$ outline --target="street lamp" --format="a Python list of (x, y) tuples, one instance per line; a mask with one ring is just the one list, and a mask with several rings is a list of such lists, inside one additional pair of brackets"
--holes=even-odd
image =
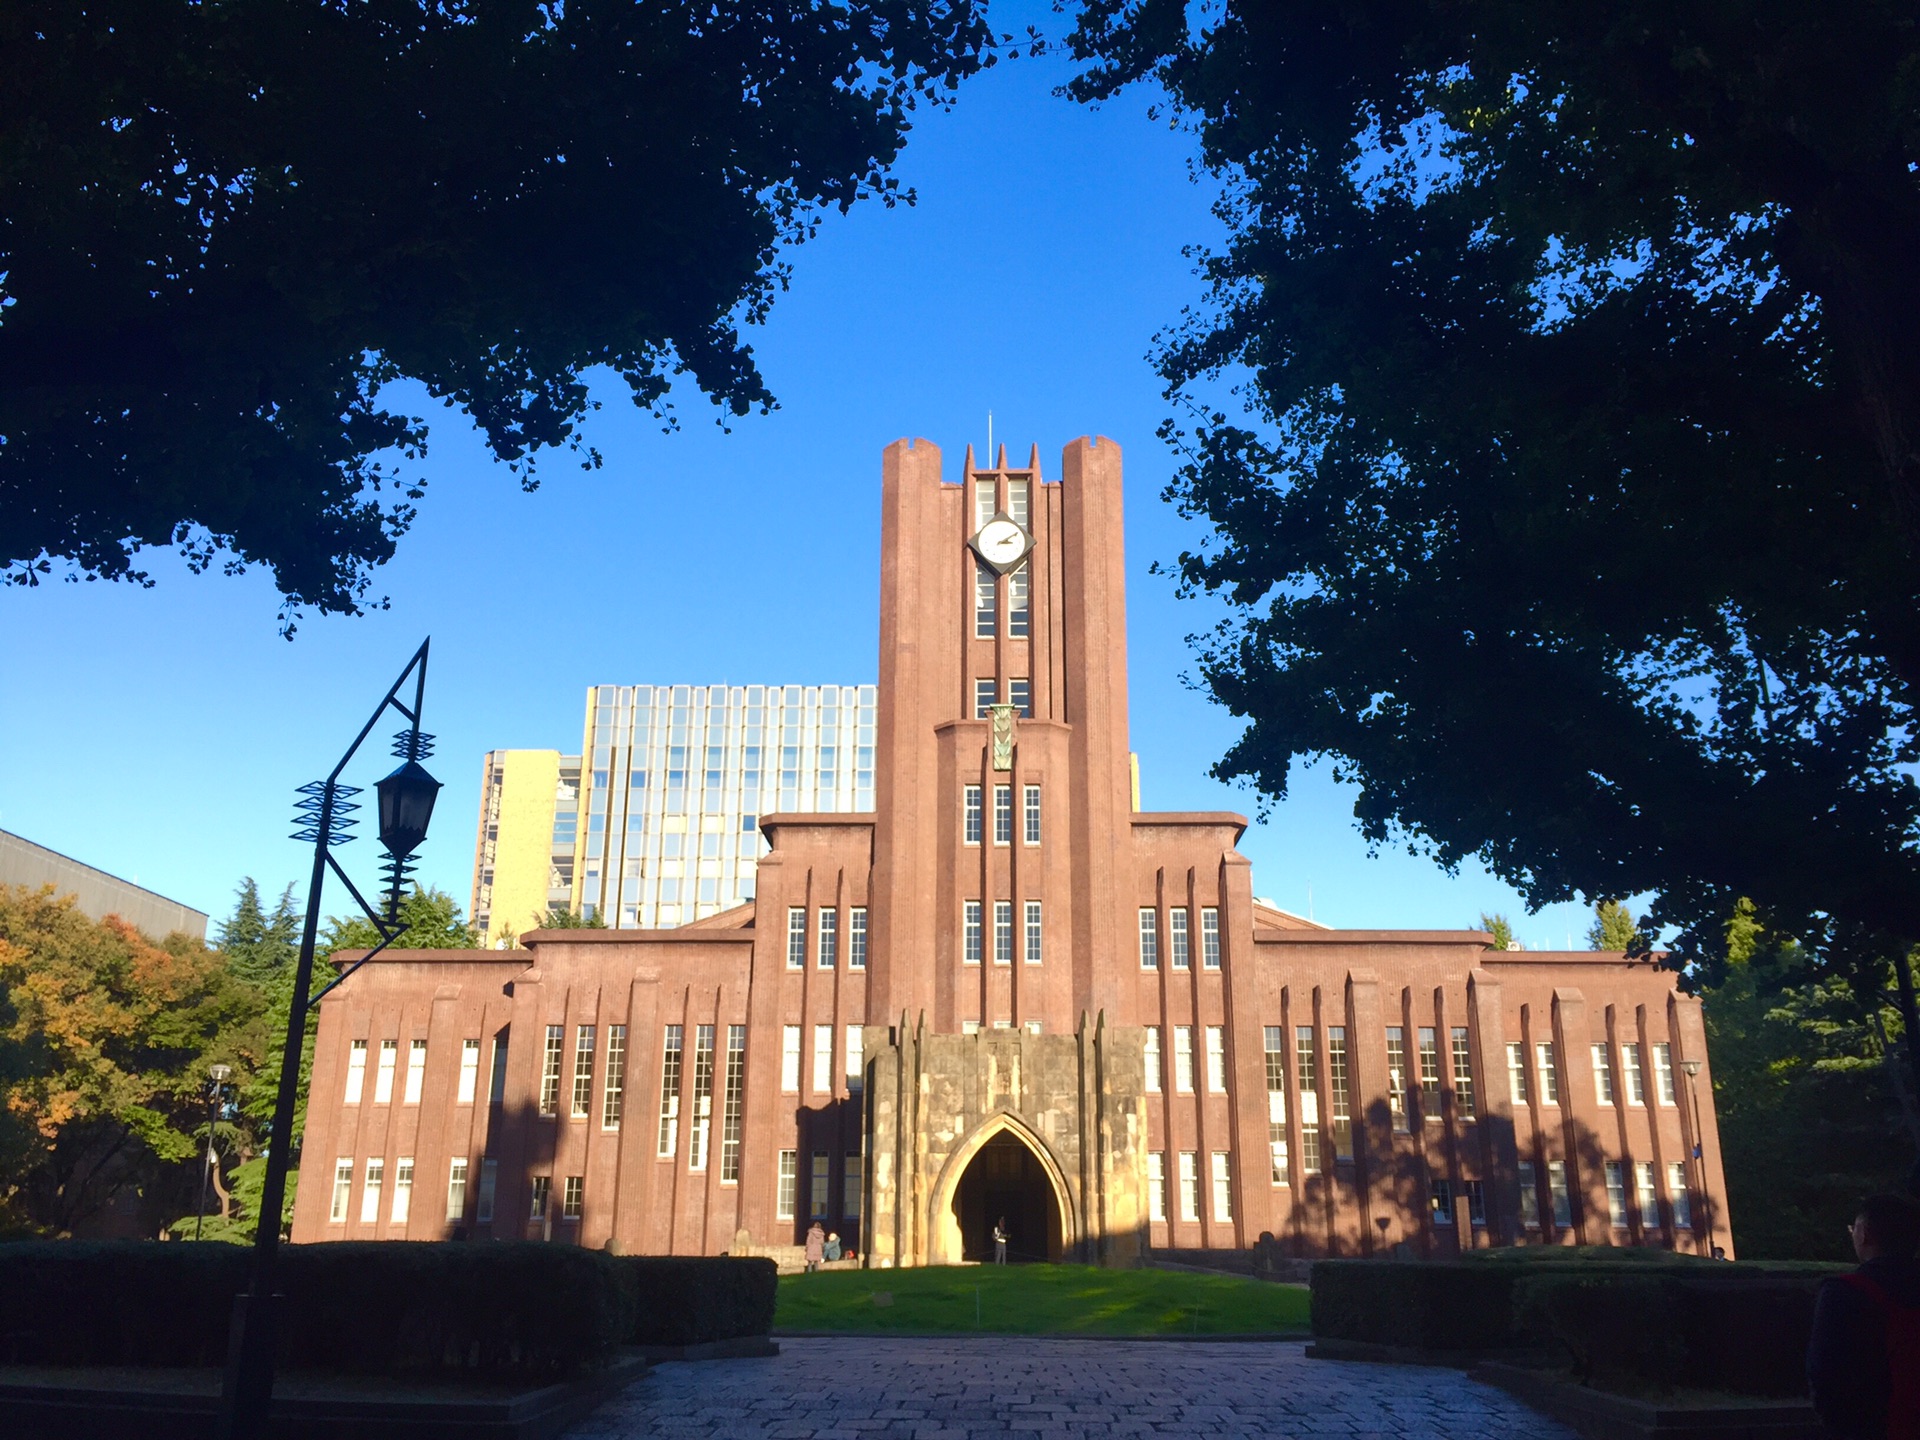
[(213, 1164), (212, 1150), (214, 1126), (228, 1094), (231, 1067), (224, 1063), (214, 1063), (208, 1068), (208, 1082), (205, 1092), (208, 1108), (207, 1133), (196, 1212), (195, 1241), (202, 1239), (202, 1227), (206, 1203), (206, 1194)]
[[(1700, 1112), (1697, 1090), (1697, 1078), (1703, 1063), (1697, 1058), (1682, 1059), (1681, 1067), (1688, 1078), (1688, 1088), (1692, 1121), (1692, 1157), (1695, 1163), (1695, 1190), (1705, 1208), (1706, 1192)], [(1708, 1236), (1711, 1244), (1711, 1229)]]
[[(440, 784), (419, 763), (431, 754), (432, 738), (419, 729), (430, 641), (423, 641), (327, 778), (300, 787), (294, 838), (314, 844), (310, 885), (268, 1148), (249, 1291), (236, 1298), (217, 1427), (222, 1440), (257, 1440), (265, 1433), (271, 1398), (276, 1329), (274, 1281), (299, 1072), (308, 1014), (321, 998), (403, 933), (398, 913), (404, 885), (412, 869), (411, 856), (424, 839)], [(370, 905), (330, 852), (350, 840), (358, 788), (341, 784), (339, 777), (389, 707), (409, 723), (396, 737), (392, 751), (403, 763), (376, 784), (380, 838), (387, 853), (385, 911)], [(309, 997), (322, 890), (330, 868), (380, 934), (380, 942), (318, 993)], [(397, 698), (410, 676), (414, 681), (411, 707)]]

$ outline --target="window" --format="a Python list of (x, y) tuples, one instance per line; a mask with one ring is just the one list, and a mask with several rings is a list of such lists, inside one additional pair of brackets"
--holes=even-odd
[(1418, 1047), (1419, 1076), (1423, 1116), (1429, 1121), (1441, 1119), (1440, 1082), (1437, 1052), (1436, 1030), (1431, 1027), (1418, 1027)]
[(550, 1116), (556, 1113), (560, 1080), (564, 1030), (562, 1025), (548, 1025), (546, 1029), (541, 1091), (538, 1108), (541, 1115)]
[(973, 899), (963, 902), (963, 964), (978, 965), (982, 962), (983, 934), (982, 902)]
[(824, 1220), (828, 1214), (829, 1156), (826, 1152), (815, 1151), (812, 1156), (811, 1182), (809, 1198), (809, 1212), (811, 1218)]
[(1691, 1229), (1693, 1224), (1691, 1214), (1690, 1195), (1687, 1183), (1684, 1162), (1669, 1162), (1667, 1169), (1668, 1175), (1668, 1192), (1676, 1229)]
[(492, 1222), (497, 1183), (498, 1163), (496, 1159), (483, 1159), (481, 1163), (480, 1182), (476, 1208), (476, 1223), (484, 1224)]
[(1470, 1180), (1463, 1183), (1467, 1201), (1470, 1226), (1485, 1227), (1486, 1220), (1484, 1182), (1477, 1180)]
[(1437, 1175), (1430, 1175), (1430, 1206), (1432, 1221), (1437, 1226), (1452, 1226), (1454, 1221), (1452, 1187), (1450, 1181)]
[(662, 1092), (659, 1116), (657, 1154), (663, 1158), (672, 1157), (677, 1152), (682, 1065), (683, 1026), (675, 1024), (664, 1026), (662, 1062)]
[(1163, 1084), (1163, 1072), (1161, 1030), (1159, 1026), (1147, 1026), (1145, 1030), (1145, 1088), (1148, 1093), (1161, 1093)]
[(1020, 718), (1032, 718), (1031, 687), (1030, 679), (1023, 677), (1014, 677), (1009, 679), (1009, 691), (1008, 700)]
[(335, 1171), (329, 1218), (331, 1222), (341, 1223), (346, 1220), (350, 1201), (354, 1164), (353, 1159), (337, 1159)]
[(1616, 1103), (1608, 1046), (1604, 1041), (1591, 1046), (1596, 1098), (1598, 1104), (1610, 1106)]
[(1149, 1151), (1148, 1156), (1148, 1193), (1150, 1222), (1163, 1222), (1167, 1219), (1165, 1156), (1164, 1151)]
[(1268, 1101), (1271, 1184), (1282, 1185), (1287, 1184), (1287, 1144), (1284, 1057), (1282, 1047), (1282, 1031), (1280, 1026), (1265, 1026), (1263, 1032), (1266, 1081)]
[(993, 802), (994, 844), (999, 845), (1008, 845), (1012, 843), (1013, 820), (1012, 789), (1011, 785), (994, 785), (993, 790)]
[(627, 1027), (623, 1024), (608, 1026), (602, 1122), (605, 1130), (617, 1130), (623, 1118), (626, 1038)]
[(1657, 1230), (1660, 1226), (1654, 1165), (1649, 1162), (1637, 1162), (1634, 1166), (1636, 1189), (1636, 1202), (1643, 1230)]
[(1228, 1151), (1213, 1151), (1211, 1155), (1211, 1172), (1213, 1213), (1216, 1221), (1231, 1221), (1233, 1217), (1231, 1195), (1231, 1157)]
[(1553, 1042), (1538, 1042), (1535, 1046), (1537, 1071), (1540, 1083), (1540, 1103), (1544, 1105), (1558, 1105), (1558, 1079)]
[(1347, 1039), (1345, 1026), (1329, 1026), (1327, 1030), (1327, 1050), (1329, 1070), (1329, 1093), (1331, 1125), (1336, 1163), (1350, 1164), (1353, 1160), (1353, 1146), (1349, 1086)]
[(1527, 1073), (1524, 1044), (1510, 1041), (1506, 1046), (1508, 1072), (1512, 1103), (1517, 1106), (1527, 1104), (1529, 1099)]
[(1169, 924), (1171, 948), (1171, 965), (1174, 970), (1186, 970), (1190, 968), (1190, 958), (1188, 924), (1188, 910), (1183, 907), (1174, 907), (1169, 909)]
[(463, 1040), (457, 1092), (457, 1103), (471, 1103), (476, 1099), (480, 1049), (480, 1042), (477, 1038)]
[(996, 681), (991, 678), (976, 678), (974, 682), (974, 719), (986, 719), (996, 699)]
[(742, 1118), (746, 1029), (745, 1025), (728, 1025), (722, 1132), (721, 1177), (722, 1183), (738, 1183), (742, 1132)]
[(561, 1219), (566, 1220), (577, 1220), (581, 1218), (583, 1194), (583, 1176), (567, 1176), (564, 1180), (561, 1210)]
[(383, 1040), (381, 1043), (376, 1077), (374, 1102), (378, 1104), (390, 1103), (392, 1097), (394, 1077), (397, 1059), (397, 1040)]
[(789, 907), (788, 914), (787, 968), (791, 970), (803, 969), (805, 964), (806, 944), (806, 910), (802, 907)]
[(1670, 1043), (1666, 1042), (1656, 1042), (1652, 1046), (1658, 1103), (1664, 1106), (1676, 1105), (1676, 1090)]
[(1627, 1224), (1627, 1209), (1625, 1164), (1617, 1161), (1605, 1161), (1604, 1172), (1610, 1225), (1623, 1229)]
[(1517, 1166), (1518, 1190), (1518, 1207), (1522, 1223), (1525, 1228), (1537, 1230), (1540, 1226), (1540, 1209), (1535, 1168), (1532, 1162), (1520, 1162)]
[(1192, 1046), (1192, 1032), (1190, 1026), (1174, 1026), (1174, 1064), (1175, 1088), (1178, 1093), (1191, 1093), (1194, 1087), (1194, 1076)]
[(370, 1157), (365, 1164), (360, 1221), (369, 1224), (377, 1222), (384, 1179), (384, 1159)]
[(981, 1022), (976, 1019), (962, 1020), (962, 1035), (978, 1035), (981, 1031)]
[(818, 911), (817, 967), (824, 970), (835, 968), (837, 954), (837, 925), (838, 913), (836, 909), (823, 907)]
[(1157, 912), (1148, 906), (1139, 910), (1139, 942), (1141, 967), (1146, 970), (1156, 970), (1159, 964)]
[(404, 1083), (403, 1104), (417, 1105), (421, 1102), (426, 1059), (427, 1043), (425, 1039), (414, 1039), (410, 1042), (408, 1065)]
[(1025, 901), (1024, 948), (1024, 960), (1026, 964), (1035, 965), (1042, 963), (1042, 940), (1043, 936), (1042, 913), (1042, 902), (1035, 900)]
[(509, 1027), (504, 1027), (493, 1036), (489, 1097), (490, 1103), (498, 1104), (504, 1101), (508, 1055)]
[(1224, 1026), (1207, 1026), (1205, 1030), (1205, 1048), (1207, 1087), (1210, 1092), (1222, 1094), (1226, 1093), (1226, 1071), (1224, 1051)]
[(1452, 1027), (1450, 1036), (1454, 1094), (1457, 1113), (1464, 1117), (1475, 1115), (1475, 1096), (1469, 1031), (1467, 1027)]
[(409, 1218), (411, 1189), (413, 1184), (413, 1158), (402, 1157), (396, 1160), (394, 1183), (394, 1191), (390, 1215), (391, 1224), (404, 1225)]
[(1563, 1229), (1572, 1226), (1572, 1212), (1565, 1162), (1552, 1161), (1547, 1164), (1549, 1188), (1555, 1227)]
[(1217, 971), (1221, 968), (1219, 913), (1216, 907), (1203, 907), (1201, 911), (1202, 961), (1204, 970)]
[(714, 1046), (715, 1036), (713, 1024), (696, 1025), (696, 1038), (693, 1083), (693, 1100), (689, 1138), (689, 1169), (702, 1172), (707, 1166), (715, 1061)]
[(849, 969), (863, 970), (867, 967), (868, 944), (868, 913), (866, 907), (854, 907), (850, 911), (849, 956)]
[(801, 1027), (797, 1025), (785, 1025), (782, 1030), (782, 1072), (781, 1087), (783, 1092), (794, 1093), (799, 1089), (801, 1046)]
[(581, 1024), (577, 1029), (570, 1112), (573, 1118), (584, 1119), (590, 1114), (593, 1062), (595, 1043), (595, 1027)]
[(818, 1097), (832, 1094), (832, 1053), (833, 1028), (829, 1025), (816, 1025), (813, 1030), (812, 1075), (812, 1090)]
[(1182, 1221), (1197, 1221), (1199, 1217), (1199, 1183), (1197, 1171), (1197, 1152), (1183, 1151), (1179, 1153), (1180, 1212)]
[(1386, 1027), (1389, 1108), (1393, 1131), (1405, 1134), (1408, 1128), (1406, 1097), (1406, 1057), (1403, 1026)]
[(532, 1189), (529, 1216), (530, 1220), (539, 1221), (547, 1218), (550, 1197), (551, 1177), (544, 1175), (532, 1176)]
[(982, 839), (982, 813), (983, 793), (981, 785), (965, 785), (963, 789), (963, 842), (970, 845), (979, 845)]
[(448, 1223), (457, 1223), (464, 1219), (469, 1162), (466, 1157), (454, 1157), (450, 1163), (449, 1179), (446, 1201), (446, 1219)]
[(778, 1157), (776, 1204), (776, 1220), (792, 1221), (796, 1216), (797, 1150), (780, 1150)]
[(1636, 1043), (1623, 1043), (1621, 1047), (1622, 1070), (1627, 1101), (1630, 1106), (1644, 1106), (1646, 1101), (1643, 1069), (1641, 1063), (1640, 1046)]
[(994, 961), (996, 965), (1011, 965), (1013, 958), (1013, 905), (1011, 901), (999, 900), (994, 903)]
[(850, 1153), (844, 1156), (842, 1219), (856, 1221), (860, 1218), (863, 1182), (863, 1157), (857, 1153)]
[(997, 576), (991, 567), (975, 559), (974, 616), (976, 638), (991, 639), (997, 635)]
[(975, 511), (974, 530), (977, 531), (985, 526), (997, 512), (994, 480), (990, 478), (978, 481), (975, 488)]
[(844, 1069), (846, 1089), (850, 1092), (859, 1092), (864, 1088), (863, 1032), (861, 1025), (847, 1025), (845, 1029), (844, 1050)]
[(1008, 633), (1011, 638), (1028, 638), (1030, 633), (1030, 569), (1024, 563), (1008, 575)]
[(1297, 1026), (1295, 1032), (1296, 1075), (1300, 1097), (1302, 1140), (1302, 1175), (1311, 1176), (1321, 1174), (1317, 1073), (1315, 1062), (1315, 1040), (1312, 1026)]
[(1029, 846), (1038, 846), (1041, 842), (1041, 787), (1037, 785), (1026, 785), (1024, 789), (1024, 843)]
[(367, 1054), (367, 1041), (354, 1039), (351, 1043), (347, 1072), (344, 1104), (359, 1104), (363, 1093)]

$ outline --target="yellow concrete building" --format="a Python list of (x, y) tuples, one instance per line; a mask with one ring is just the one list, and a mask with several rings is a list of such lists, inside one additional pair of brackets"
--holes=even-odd
[(515, 936), (540, 927), (555, 904), (566, 907), (571, 901), (574, 827), (578, 811), (579, 758), (562, 756), (557, 750), (501, 750), (488, 752), (483, 763), (482, 799), (470, 914), (486, 948), (511, 948)]

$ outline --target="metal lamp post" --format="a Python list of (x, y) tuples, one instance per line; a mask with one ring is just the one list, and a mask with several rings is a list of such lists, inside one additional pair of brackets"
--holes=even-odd
[[(223, 1440), (256, 1440), (265, 1433), (271, 1396), (277, 1332), (274, 1282), (300, 1066), (308, 1014), (316, 1002), (405, 931), (397, 916), (403, 888), (413, 869), (411, 856), (424, 839), (440, 785), (419, 763), (430, 754), (432, 738), (419, 729), (430, 640), (421, 644), (327, 778), (301, 786), (294, 838), (314, 845), (311, 878), (272, 1124), (249, 1290), (235, 1300), (217, 1430)], [(341, 784), (339, 777), (389, 707), (409, 723), (396, 737), (392, 751), (403, 763), (376, 784), (381, 840), (386, 851), (387, 892), (384, 914), (369, 904), (330, 852), (349, 840), (358, 788)], [(381, 936), (380, 943), (317, 994), (309, 997), (323, 883), (330, 868)], [(398, 698), (410, 676), (414, 681), (411, 707)]]
[(214, 1127), (227, 1096), (231, 1067), (224, 1063), (215, 1063), (208, 1068), (208, 1083), (205, 1090), (208, 1108), (207, 1133), (196, 1212), (195, 1241), (201, 1240), (207, 1190), (213, 1164), (212, 1152)]
[[(1694, 1161), (1694, 1175), (1695, 1193), (1699, 1197), (1704, 1210), (1706, 1192), (1700, 1112), (1697, 1090), (1697, 1077), (1701, 1068), (1701, 1061), (1695, 1057), (1681, 1061), (1681, 1067), (1687, 1076), (1692, 1122), (1692, 1157)], [(1709, 1230), (1709, 1249), (1711, 1249), (1711, 1230)]]

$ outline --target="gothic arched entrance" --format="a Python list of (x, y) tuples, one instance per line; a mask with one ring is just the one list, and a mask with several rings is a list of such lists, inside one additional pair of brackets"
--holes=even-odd
[(1022, 1127), (1005, 1115), (989, 1125), (950, 1162), (935, 1200), (933, 1264), (992, 1260), (992, 1232), (996, 1221), (1005, 1220), (1010, 1261), (1063, 1261), (1074, 1237), (1065, 1189), (1056, 1165)]

